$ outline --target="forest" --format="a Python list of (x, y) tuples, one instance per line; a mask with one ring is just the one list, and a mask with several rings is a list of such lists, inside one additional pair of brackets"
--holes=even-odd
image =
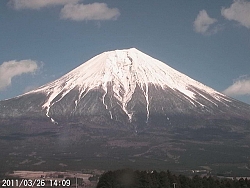
[(108, 171), (102, 174), (97, 185), (97, 188), (250, 188), (250, 179), (244, 178), (237, 179), (221, 178), (209, 176), (199, 177), (201, 176), (196, 175), (192, 177), (188, 177), (184, 175), (176, 175), (168, 171), (163, 171), (159, 172), (155, 171), (143, 171), (128, 169), (121, 169), (123, 170)]

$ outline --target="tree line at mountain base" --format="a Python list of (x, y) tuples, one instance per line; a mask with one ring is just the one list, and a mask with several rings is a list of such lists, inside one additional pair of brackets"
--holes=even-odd
[(143, 171), (127, 169), (121, 169), (123, 170), (109, 171), (102, 174), (97, 185), (97, 188), (250, 188), (250, 179), (246, 179), (240, 178), (239, 180), (235, 179), (230, 179), (222, 178), (224, 179), (208, 176), (210, 177), (201, 177), (197, 175), (191, 178), (183, 175), (177, 175), (173, 174), (169, 171), (166, 172), (164, 171), (159, 172), (155, 171)]

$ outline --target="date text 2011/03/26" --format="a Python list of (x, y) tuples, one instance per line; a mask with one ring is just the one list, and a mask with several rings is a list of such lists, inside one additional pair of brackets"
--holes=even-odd
[(63, 180), (49, 179), (3, 179), (1, 185), (3, 187), (41, 187), (48, 186), (55, 187), (60, 186), (67, 187), (71, 186), (71, 181), (68, 179)]

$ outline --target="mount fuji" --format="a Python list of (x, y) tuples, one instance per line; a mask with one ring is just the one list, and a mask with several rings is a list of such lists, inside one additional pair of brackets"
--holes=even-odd
[(227, 96), (185, 75), (170, 67), (166, 64), (143, 53), (135, 48), (118, 50), (101, 53), (58, 79), (29, 92), (11, 99), (0, 101), (0, 147), (1, 151), (0, 156), (0, 169), (6, 171), (19, 169), (24, 170), (50, 170), (113, 169), (127, 167), (148, 169), (175, 170), (185, 172), (204, 171), (229, 175), (242, 174), (250, 177), (250, 106)]
[(0, 109), (1, 117), (26, 117), (30, 116), (41, 117), (46, 117), (55, 123), (59, 123), (66, 118), (92, 116), (104, 116), (117, 121), (126, 122), (148, 122), (161, 116), (168, 120), (172, 116), (190, 116), (208, 118), (220, 118), (224, 119), (231, 118), (249, 119), (250, 110), (250, 106), (235, 100), (206, 86), (175, 70), (164, 63), (153, 58), (145, 54), (134, 48), (124, 50), (118, 50), (106, 52), (96, 56), (60, 78), (39, 88), (12, 99), (0, 102)]

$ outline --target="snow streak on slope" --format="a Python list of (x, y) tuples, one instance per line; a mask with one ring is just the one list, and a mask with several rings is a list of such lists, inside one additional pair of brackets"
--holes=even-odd
[[(59, 101), (73, 89), (79, 91), (78, 99), (75, 103), (75, 109), (80, 100), (92, 89), (101, 88), (105, 92), (102, 99), (103, 105), (109, 110), (107, 105), (105, 102), (105, 97), (108, 91), (108, 85), (111, 85), (115, 97), (119, 102), (119, 104), (131, 121), (133, 114), (127, 110), (127, 103), (131, 100), (137, 85), (143, 91), (146, 102), (147, 120), (149, 117), (150, 112), (149, 105), (149, 84), (153, 84), (157, 87), (161, 87), (162, 89), (169, 88), (180, 91), (186, 99), (193, 105), (204, 105), (197, 101), (196, 100), (196, 95), (190, 88), (195, 88), (203, 91), (213, 97), (215, 101), (223, 101), (225, 96), (177, 71), (165, 64), (145, 54), (134, 48), (131, 49), (106, 52), (96, 56), (88, 61), (57, 80), (28, 93), (43, 92), (47, 94), (48, 100), (43, 104), (43, 108), (47, 110), (46, 114), (49, 118), (49, 111), (52, 105)], [(111, 110), (109, 112), (112, 118)], [(208, 99), (202, 96), (203, 98)]]

